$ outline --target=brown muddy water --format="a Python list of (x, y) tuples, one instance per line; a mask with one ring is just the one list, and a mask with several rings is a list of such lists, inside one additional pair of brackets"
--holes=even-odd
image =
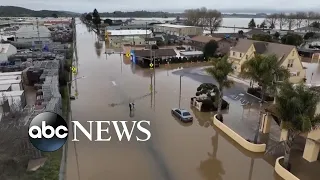
[[(265, 180), (280, 179), (274, 172), (274, 161), (264, 158), (263, 154), (256, 154), (247, 152), (232, 141), (225, 135), (214, 127), (205, 125), (212, 115), (208, 113), (200, 113), (190, 109), (190, 99), (195, 93), (195, 89), (200, 83), (186, 77), (182, 78), (181, 107), (190, 110), (191, 113), (196, 115), (193, 124), (182, 124), (171, 116), (170, 110), (179, 106), (179, 76), (173, 75), (171, 70), (156, 70), (155, 77), (151, 79), (151, 70), (142, 70), (127, 63), (125, 64), (119, 54), (109, 55), (104, 54), (104, 46), (97, 50), (96, 37), (92, 32), (88, 32), (83, 24), (79, 23), (77, 27), (78, 65), (78, 76), (86, 76), (86, 78), (77, 80), (73, 84), (72, 92), (78, 91), (78, 98), (72, 102), (72, 119), (82, 122), (93, 120), (103, 120), (107, 121), (120, 120), (146, 120), (151, 121), (151, 125), (148, 129), (152, 132), (152, 138), (148, 142), (125, 141), (119, 142), (114, 139), (109, 142), (91, 142), (83, 135), (79, 133), (79, 142), (68, 141), (67, 180), (124, 180), (128, 179), (139, 180), (213, 180), (217, 179), (230, 180)], [(135, 100), (135, 106), (134, 117), (129, 117), (128, 102), (143, 96), (143, 98)], [(156, 92), (155, 97), (148, 95), (151, 81), (155, 82), (154, 87)], [(234, 116), (229, 114), (228, 118), (240, 119), (242, 115), (236, 112)], [(114, 104), (113, 108), (108, 104)], [(115, 136), (111, 129), (111, 135)]]

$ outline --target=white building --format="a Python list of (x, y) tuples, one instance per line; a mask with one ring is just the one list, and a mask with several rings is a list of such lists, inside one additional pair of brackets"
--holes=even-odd
[(38, 26), (38, 29), (36, 25), (27, 25), (25, 26), (21, 26), (19, 30), (17, 30), (15, 35), (17, 43), (31, 43), (35, 45), (35, 46), (39, 45), (43, 45), (48, 44), (51, 42), (52, 42), (51, 37), (51, 33), (49, 29), (47, 27), (43, 26)]
[(107, 30), (105, 33), (105, 40), (108, 45), (112, 47), (120, 47), (123, 45), (145, 45), (146, 43), (145, 39), (148, 38), (152, 37), (152, 31), (150, 30)]
[(154, 32), (159, 32), (168, 34), (172, 35), (181, 36), (200, 35), (204, 34), (203, 33), (203, 31), (202, 27), (190, 26), (179, 25), (171, 24), (155, 24), (154, 27)]
[(0, 62), (8, 61), (8, 57), (17, 53), (17, 48), (10, 44), (0, 44)]

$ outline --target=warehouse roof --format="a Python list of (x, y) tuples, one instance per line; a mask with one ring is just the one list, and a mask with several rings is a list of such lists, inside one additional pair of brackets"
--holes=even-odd
[(193, 27), (197, 27), (195, 26), (187, 26), (183, 25), (169, 24), (155, 24), (154, 26), (166, 27), (177, 28), (184, 28)]
[(22, 82), (21, 78), (20, 80), (6, 80), (0, 81), (0, 85), (7, 84), (18, 84)]
[(119, 36), (134, 35), (142, 35), (149, 34), (153, 33), (149, 30), (109, 30), (106, 32), (108, 32), (110, 36)]
[[(153, 49), (152, 51), (155, 53), (151, 53), (156, 57), (160, 57), (169, 56), (173, 57), (171, 56), (175, 56), (177, 55), (174, 49)], [(134, 51), (136, 56), (141, 57), (150, 57), (150, 50), (136, 50)]]
[(1, 92), (0, 94), (0, 98), (4, 97), (8, 97), (19, 96), (23, 95), (24, 91), (23, 90), (21, 91), (13, 91)]
[(9, 76), (22, 75), (22, 71), (17, 71), (19, 72), (10, 72), (0, 73), (0, 76)]

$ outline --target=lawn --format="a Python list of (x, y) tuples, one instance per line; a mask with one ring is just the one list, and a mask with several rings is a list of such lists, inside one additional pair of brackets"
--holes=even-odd
[(59, 178), (60, 165), (62, 156), (62, 149), (57, 150), (57, 151), (49, 153), (45, 153), (43, 154), (47, 159), (44, 166), (38, 169), (37, 171), (33, 172), (27, 172), (23, 179), (28, 180), (58, 180)]

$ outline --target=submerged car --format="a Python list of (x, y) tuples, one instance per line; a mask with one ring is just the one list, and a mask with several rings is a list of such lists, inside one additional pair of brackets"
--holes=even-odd
[(183, 122), (192, 122), (193, 120), (193, 118), (191, 114), (186, 110), (185, 109), (173, 108), (171, 111), (171, 113), (181, 120)]

